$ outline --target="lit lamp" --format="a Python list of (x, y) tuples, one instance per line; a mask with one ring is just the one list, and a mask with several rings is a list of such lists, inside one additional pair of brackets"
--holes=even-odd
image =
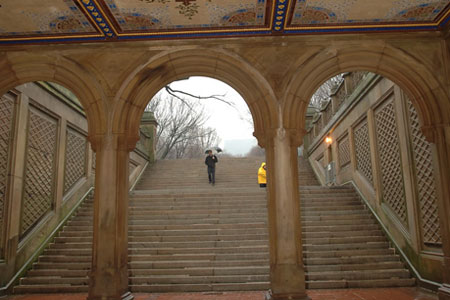
[(327, 145), (331, 145), (332, 141), (332, 138), (328, 136), (325, 138), (325, 142)]

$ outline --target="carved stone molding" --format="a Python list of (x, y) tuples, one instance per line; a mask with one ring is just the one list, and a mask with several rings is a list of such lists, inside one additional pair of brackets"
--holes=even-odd
[(302, 128), (301, 129), (287, 128), (272, 128), (267, 130), (258, 132), (254, 131), (253, 135), (257, 138), (259, 146), (265, 148), (270, 145), (273, 145), (274, 140), (277, 139), (281, 140), (288, 139), (290, 147), (298, 147), (302, 144), (304, 136), (308, 133), (306, 130)]

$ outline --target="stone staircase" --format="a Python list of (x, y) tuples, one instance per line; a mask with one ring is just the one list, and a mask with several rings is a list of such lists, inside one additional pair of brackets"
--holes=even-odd
[[(203, 160), (186, 160), (160, 161), (146, 171), (130, 197), (129, 246), (129, 269), (130, 287), (133, 292), (223, 291), (228, 290), (265, 290), (269, 288), (269, 273), (266, 201), (265, 190), (258, 187), (256, 181), (256, 172), (262, 160), (253, 158), (219, 158), (216, 174), (217, 181), (214, 187), (209, 185)], [(355, 191), (350, 187), (328, 188), (319, 186), (307, 161), (299, 160), (299, 182), (301, 198), (304, 252), (306, 271), (307, 288), (385, 287), (414, 285), (415, 281), (390, 246), (375, 220), (361, 202)], [(14, 290), (18, 293), (61, 292), (87, 292), (87, 273), (91, 261), (92, 219), (93, 200), (89, 199), (34, 264), (33, 268)]]

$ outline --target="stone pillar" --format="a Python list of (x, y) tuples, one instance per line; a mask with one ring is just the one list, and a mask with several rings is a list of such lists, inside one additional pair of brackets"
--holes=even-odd
[(88, 300), (129, 300), (133, 299), (128, 287), (128, 199), (129, 153), (135, 146), (138, 138), (128, 139), (124, 134), (107, 134), (103, 136), (90, 137), (90, 141), (96, 154), (96, 165), (93, 234), (92, 266), (89, 275), (89, 289)]
[(278, 128), (258, 138), (260, 145), (265, 148), (268, 178), (268, 205), (270, 261), (270, 278), (271, 290), (265, 298), (275, 300), (293, 300), (308, 299), (305, 289), (305, 275), (303, 261), (301, 233), (300, 210), (298, 179), (297, 147), (301, 144), (304, 133), (291, 129)]
[(20, 94), (19, 99), (16, 105), (16, 111), (15, 115), (16, 121), (16, 125), (15, 132), (11, 134), (14, 144), (14, 153), (12, 153), (10, 163), (11, 163), (10, 174), (8, 174), (10, 187), (9, 188), (9, 199), (7, 199), (8, 205), (4, 207), (6, 208), (5, 237), (6, 242), (5, 249), (5, 256), (6, 266), (0, 267), (2, 285), (5, 285), (10, 278), (14, 275), (18, 245), (19, 244), (22, 201), (24, 186), (24, 175), (26, 156), (26, 149), (28, 130), (29, 106), (29, 98), (24, 94)]
[(438, 158), (437, 167), (438, 172), (436, 180), (438, 191), (438, 203), (441, 234), (443, 246), (442, 247), (444, 259), (443, 262), (443, 283), (438, 292), (439, 300), (450, 300), (450, 184), (450, 125), (424, 128), (421, 128), (428, 141), (435, 144)]
[(156, 129), (158, 124), (153, 113), (149, 111), (145, 111), (142, 117), (141, 122), (140, 128), (142, 133), (146, 135), (146, 148), (148, 151), (148, 157), (150, 162), (154, 162), (156, 158), (156, 140), (155, 142), (156, 134)]

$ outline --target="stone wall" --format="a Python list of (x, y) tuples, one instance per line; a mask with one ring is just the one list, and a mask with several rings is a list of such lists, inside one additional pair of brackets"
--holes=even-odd
[[(35, 255), (45, 241), (94, 186), (95, 171), (95, 154), (92, 150), (87, 139), (87, 122), (82, 107), (70, 92), (59, 86), (44, 82), (23, 84), (0, 98), (0, 287), (5, 286)], [(130, 154), (130, 185), (133, 185), (149, 161), (149, 152), (141, 147)], [(141, 143), (151, 146), (148, 136), (143, 136)]]
[[(409, 98), (399, 87), (389, 80), (374, 74), (358, 72), (345, 75), (344, 81), (335, 93), (329, 106), (338, 108), (329, 112), (325, 110), (317, 117), (305, 140), (305, 149), (311, 163), (320, 181), (325, 184), (328, 164), (333, 162), (335, 166), (336, 185), (350, 183), (354, 184), (369, 207), (376, 215), (394, 241), (423, 278), (437, 282), (442, 282), (442, 244), (439, 226), (435, 177), (438, 172), (438, 167), (435, 146), (427, 142), (420, 129), (418, 113)], [(332, 138), (332, 145), (327, 145), (324, 140), (328, 136)]]

